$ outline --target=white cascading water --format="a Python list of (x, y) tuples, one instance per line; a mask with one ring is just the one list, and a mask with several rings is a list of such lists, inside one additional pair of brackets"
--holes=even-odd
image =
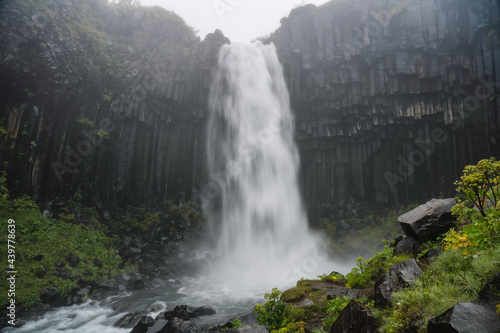
[(211, 197), (215, 203), (208, 211), (209, 220), (220, 227), (215, 231), (218, 235), (217, 254), (221, 263), (214, 268), (227, 283), (234, 285), (235, 289), (262, 284), (277, 287), (320, 272), (327, 274), (326, 261), (324, 249), (319, 246), (319, 239), (309, 231), (297, 181), (299, 165), (298, 151), (294, 141), (294, 124), (289, 102), (289, 97), (281, 66), (274, 45), (264, 45), (258, 43), (251, 45), (234, 44), (223, 46), (220, 52), (217, 71), (212, 85), (210, 97), (210, 118), (208, 128), (208, 162), (213, 185), (218, 184)]

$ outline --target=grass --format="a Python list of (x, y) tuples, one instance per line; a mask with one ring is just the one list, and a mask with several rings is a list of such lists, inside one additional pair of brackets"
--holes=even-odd
[[(7, 249), (8, 239), (16, 243), (10, 242), (13, 257), (2, 256), (2, 267), (8, 267), (12, 265), (11, 270), (17, 271), (15, 296), (16, 304), (21, 306), (26, 310), (33, 306), (41, 303), (40, 291), (54, 286), (59, 296), (66, 296), (78, 287), (78, 283), (98, 284), (107, 280), (113, 280), (115, 275), (120, 271), (118, 267), (122, 261), (112, 246), (112, 241), (107, 235), (108, 230), (104, 227), (88, 226), (72, 223), (73, 219), (67, 217), (66, 221), (47, 217), (42, 214), (34, 201), (25, 196), (20, 198), (10, 199), (9, 194), (5, 185), (6, 178), (4, 172), (0, 180), (0, 220), (5, 222), (0, 225), (0, 247)], [(70, 255), (75, 255), (80, 259), (76, 265), (72, 265), (69, 259)], [(6, 278), (1, 280), (0, 287), (4, 290), (8, 290)], [(14, 220), (14, 228), (8, 229), (8, 219)], [(102, 261), (98, 268), (94, 263), (94, 258)]]
[(391, 308), (385, 310), (382, 320), (383, 324), (382, 332), (396, 332), (400, 329), (408, 329), (410, 325), (416, 326), (419, 331), (424, 331), (428, 320), (441, 314), (456, 304), (462, 302), (469, 302), (477, 299), (480, 291), (485, 285), (487, 281), (500, 271), (499, 263), (500, 257), (500, 244), (473, 254), (464, 255), (462, 250), (452, 250), (446, 251), (435, 261), (426, 267), (423, 275), (416, 280), (415, 284), (404, 290), (394, 293), (394, 300)]

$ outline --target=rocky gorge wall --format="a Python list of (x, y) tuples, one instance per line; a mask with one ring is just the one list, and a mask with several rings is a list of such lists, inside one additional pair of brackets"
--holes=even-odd
[(221, 44), (228, 42), (221, 34), (211, 34), (202, 42), (176, 14), (157, 8), (131, 8), (109, 5), (104, 1), (74, 1), (52, 0), (41, 3), (14, 1), (1, 4), (0, 22), (1, 26), (0, 69), (1, 76), (0, 115), (4, 120), (1, 144), (0, 160), (8, 162), (9, 184), (14, 193), (31, 195), (48, 210), (61, 198), (71, 196), (80, 185), (85, 197), (99, 207), (103, 213), (128, 204), (151, 204), (155, 202), (189, 200), (192, 188), (201, 186), (204, 171), (205, 131), (204, 116), (213, 67)]
[[(464, 1), (431, 0), (371, 2), (352, 0), (331, 2), (319, 7), (309, 5), (293, 10), (268, 39), (276, 45), (289, 88), (302, 164), (300, 179), (304, 199), (312, 218), (333, 214), (340, 209), (350, 209), (360, 204), (393, 205), (426, 200), (441, 193), (449, 195), (464, 165), (488, 156), (499, 156), (499, 87), (496, 83), (500, 68), (500, 7), (496, 0)], [(211, 77), (220, 45), (230, 42), (218, 31), (201, 41), (179, 17), (167, 11), (106, 5), (104, 0), (51, 0), (41, 3), (17, 0), (0, 4), (0, 117), (0, 161), (7, 162), (8, 181), (13, 193), (32, 195), (47, 210), (81, 186), (85, 197), (100, 208), (103, 215), (123, 205), (208, 198), (205, 152), (206, 111)]]
[(339, 209), (353, 209), (364, 203), (382, 206), (421, 202), (440, 195), (453, 195), (453, 183), (459, 176), (464, 166), (491, 156), (500, 157), (499, 109), (500, 39), (500, 4), (495, 0), (467, 1), (426, 0), (418, 1), (352, 1), (333, 1), (319, 7), (311, 5), (296, 9), (281, 21), (281, 27), (267, 39), (276, 44), (287, 77), (292, 107), (296, 115), (297, 139), (300, 148), (302, 164), (301, 181), (304, 198), (311, 216), (324, 216)]

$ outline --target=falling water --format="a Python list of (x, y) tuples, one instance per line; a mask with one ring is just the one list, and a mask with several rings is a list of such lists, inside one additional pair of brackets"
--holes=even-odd
[(212, 194), (212, 205), (207, 214), (214, 224), (219, 226), (217, 252), (220, 262), (216, 269), (222, 277), (239, 287), (265, 280), (278, 286), (286, 280), (296, 280), (320, 271), (326, 259), (317, 239), (308, 229), (307, 220), (301, 200), (297, 179), (299, 167), (298, 151), (294, 141), (294, 121), (290, 110), (289, 97), (281, 66), (274, 46), (257, 43), (253, 45), (232, 44), (222, 47), (210, 96), (210, 117), (208, 129), (208, 161), (212, 184), (217, 185)]

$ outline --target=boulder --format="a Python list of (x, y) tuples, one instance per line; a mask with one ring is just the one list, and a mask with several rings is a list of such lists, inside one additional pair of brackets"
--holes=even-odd
[(394, 253), (398, 255), (402, 254), (406, 254), (410, 255), (414, 257), (418, 255), (417, 254), (421, 252), (421, 248), (420, 243), (417, 242), (414, 237), (410, 236), (405, 236), (402, 240), (398, 242), (394, 249)]
[(456, 305), (437, 317), (429, 320), (427, 328), (428, 333), (496, 333), (500, 331), (500, 317), (496, 312), (496, 306), (480, 302), (464, 302)]
[(455, 199), (449, 198), (447, 199), (433, 199), (424, 204), (419, 206), (411, 211), (398, 217), (398, 221), (404, 233), (408, 236), (414, 237), (417, 241), (422, 242), (435, 239), (440, 235), (449, 230), (452, 226), (455, 219), (451, 214), (451, 209), (456, 203)]
[(165, 311), (163, 315), (165, 319), (169, 320), (175, 317), (179, 318), (186, 321), (200, 316), (214, 315), (217, 311), (212, 306), (208, 305), (197, 307), (193, 307), (185, 305), (178, 305), (172, 310)]
[(139, 312), (129, 312), (122, 316), (117, 322), (113, 324), (113, 327), (122, 328), (122, 329), (129, 328), (133, 328), (137, 325), (140, 320), (149, 314), (149, 312), (147, 311), (141, 311)]
[[(188, 306), (184, 305), (178, 305), (180, 306), (176, 306), (173, 310), (169, 310), (165, 311), (163, 315), (166, 320), (170, 320), (174, 318), (179, 318), (183, 320), (189, 320), (190, 316), (188, 312)], [(191, 313), (191, 311), (193, 310), (189, 309)]]
[(168, 329), (168, 321), (164, 319), (158, 319), (152, 326), (148, 328), (147, 333), (166, 333)]
[(378, 327), (375, 319), (369, 311), (360, 303), (354, 300), (351, 300), (340, 314), (339, 318), (335, 321), (330, 330), (330, 333), (358, 332), (369, 333), (373, 333), (377, 331)]
[(188, 320), (183, 320), (180, 318), (175, 317), (168, 321), (168, 327), (165, 332), (172, 333), (194, 333), (199, 331), (199, 330), (195, 324)]
[(76, 267), (80, 261), (80, 259), (77, 255), (73, 254), (71, 254), (68, 258), (67, 260), (69, 264), (73, 267)]
[(216, 312), (215, 308), (209, 305), (205, 305), (205, 306), (196, 307), (193, 311), (189, 313), (190, 317), (193, 318), (201, 316), (207, 316), (216, 314)]
[(134, 327), (130, 333), (144, 333), (148, 332), (149, 327), (153, 326), (155, 324), (155, 320), (152, 317), (148, 316), (144, 316)]
[(408, 285), (414, 283), (415, 279), (423, 273), (414, 259), (411, 259), (391, 266), (390, 272), (380, 278), (374, 285), (374, 295), (375, 305), (378, 307), (388, 306), (392, 299), (392, 294), (396, 291), (403, 289)]
[(486, 303), (491, 305), (495, 305), (500, 303), (500, 297), (498, 296), (498, 292), (500, 289), (500, 273), (497, 273), (494, 277), (487, 282), (484, 288), (480, 291), (479, 296), (479, 300)]

